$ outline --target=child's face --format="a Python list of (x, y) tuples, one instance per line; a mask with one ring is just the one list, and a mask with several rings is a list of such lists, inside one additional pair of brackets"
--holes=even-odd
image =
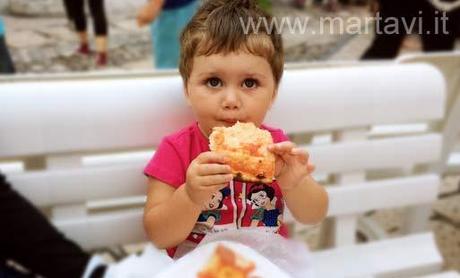
[(217, 192), (213, 194), (210, 201), (207, 205), (206, 208), (209, 210), (217, 209), (222, 201), (223, 197), (222, 192), (218, 191)]
[(265, 191), (260, 191), (256, 193), (253, 193), (251, 196), (251, 201), (258, 207), (265, 207), (269, 202), (270, 201)]
[(247, 122), (252, 122), (259, 127), (276, 96), (276, 86), (270, 65), (265, 58), (242, 52), (236, 53), (234, 52), (226, 55), (218, 54), (207, 56), (196, 56), (193, 61), (193, 68), (186, 86), (186, 98), (197, 118), (200, 128), (207, 137), (214, 126), (232, 126), (236, 121)]

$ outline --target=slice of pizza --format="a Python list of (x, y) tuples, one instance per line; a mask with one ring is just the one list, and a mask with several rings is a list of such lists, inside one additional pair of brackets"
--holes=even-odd
[(229, 164), (232, 170), (232, 173), (237, 180), (249, 182), (271, 183), (273, 181), (275, 172), (275, 155), (269, 151), (267, 147), (274, 142), (269, 131), (257, 128), (253, 123), (244, 123), (238, 122), (230, 127), (214, 127), (210, 137), (210, 150), (225, 154), (229, 159)]
[(229, 248), (219, 244), (215, 250), (214, 253), (202, 271), (198, 274), (198, 278), (229, 278), (227, 277), (236, 278), (246, 278), (250, 277), (250, 273), (254, 271), (255, 267), (255, 263), (248, 260), (237, 254)]

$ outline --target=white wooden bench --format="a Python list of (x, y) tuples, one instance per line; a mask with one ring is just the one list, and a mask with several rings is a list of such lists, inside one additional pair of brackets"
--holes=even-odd
[(443, 132), (443, 149), (441, 155), (441, 163), (437, 165), (437, 170), (441, 173), (460, 173), (460, 50), (453, 52), (444, 52), (425, 54), (413, 54), (400, 57), (396, 62), (399, 63), (425, 63), (430, 64), (436, 67), (442, 72), (447, 83), (446, 110), (446, 117), (444, 121), (434, 128)]
[[(403, 175), (374, 179), (367, 179), (368, 171), (395, 169), (412, 169), (420, 165), (435, 165), (441, 156), (442, 134), (435, 132), (370, 139), (371, 126), (384, 124), (429, 123), (440, 121), (444, 115), (445, 85), (441, 73), (433, 67), (424, 64), (404, 65), (382, 65), (315, 69), (290, 69), (285, 73), (278, 98), (266, 122), (282, 128), (308, 149), (317, 168), (315, 175), (326, 183), (330, 198), (329, 216), (333, 225), (330, 238), (335, 248), (316, 252), (313, 258), (321, 277), (402, 277), (434, 273), (441, 269), (442, 259), (437, 249), (431, 231), (418, 234), (409, 233), (397, 238), (356, 245), (355, 239), (358, 216), (372, 210), (400, 207), (423, 207), (436, 200), (440, 181), (438, 173), (405, 171)], [(180, 78), (174, 74), (146, 74), (83, 78), (37, 81), (10, 79), (0, 83), (0, 162), (11, 163), (18, 161), (24, 165), (24, 171), (8, 173), (8, 177), (15, 187), (37, 205), (49, 209), (51, 219), (63, 232), (86, 248), (91, 248), (145, 241), (141, 219), (142, 203), (145, 199), (145, 184), (142, 169), (163, 136), (190, 122), (192, 118), (183, 98)], [(427, 223), (427, 213), (417, 214), (417, 227)], [(319, 139), (326, 134), (332, 134), (333, 140), (323, 144)], [(314, 138), (307, 142), (298, 138)]]

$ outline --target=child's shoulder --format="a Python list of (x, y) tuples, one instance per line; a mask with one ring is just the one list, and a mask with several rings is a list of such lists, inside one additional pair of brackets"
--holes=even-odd
[(164, 137), (164, 141), (166, 141), (175, 145), (178, 144), (180, 145), (191, 140), (191, 137), (195, 136), (196, 130), (196, 123), (193, 123), (183, 128)]

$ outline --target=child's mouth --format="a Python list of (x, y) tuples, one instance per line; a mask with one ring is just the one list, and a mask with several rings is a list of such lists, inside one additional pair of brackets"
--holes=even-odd
[(239, 120), (235, 119), (223, 119), (225, 120), (221, 120), (228, 125), (232, 125), (236, 124)]

